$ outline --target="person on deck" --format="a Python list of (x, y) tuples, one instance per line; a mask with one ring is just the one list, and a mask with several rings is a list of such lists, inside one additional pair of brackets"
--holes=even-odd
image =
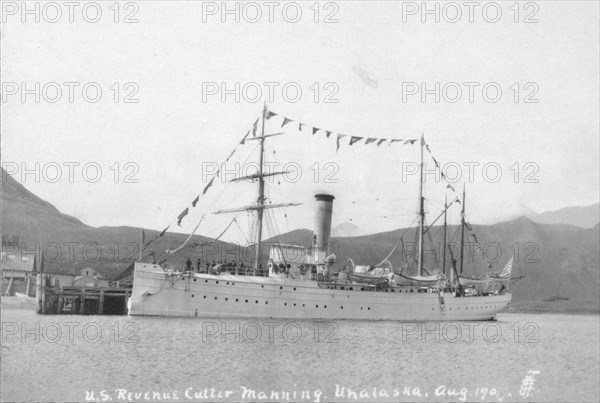
[(185, 271), (191, 271), (192, 262), (191, 261), (189, 257), (188, 256), (186, 263), (186, 268), (187, 270)]

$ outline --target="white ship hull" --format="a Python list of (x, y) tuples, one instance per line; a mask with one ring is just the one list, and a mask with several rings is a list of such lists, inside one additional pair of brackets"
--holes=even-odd
[(297, 280), (285, 278), (242, 276), (226, 274), (219, 275), (201, 274), (166, 274), (160, 266), (136, 262), (132, 294), (128, 302), (129, 315), (171, 316), (209, 318), (277, 318), (294, 319), (432, 321), (449, 321), (453, 320), (472, 321), (492, 319), (510, 304), (511, 294), (484, 296), (457, 297), (447, 293), (418, 292), (416, 288), (405, 287), (395, 288), (394, 292), (364, 291), (367, 287), (359, 284), (337, 285), (337, 289), (320, 288), (315, 281)]

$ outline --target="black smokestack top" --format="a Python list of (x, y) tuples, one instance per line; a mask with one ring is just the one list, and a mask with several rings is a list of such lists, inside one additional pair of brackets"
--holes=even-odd
[(317, 201), (326, 201), (331, 202), (336, 198), (332, 195), (326, 194), (317, 194), (316, 193), (315, 198)]
[(331, 231), (332, 211), (332, 207), (334, 196), (327, 194), (316, 194), (315, 197), (316, 201), (314, 235), (314, 239), (313, 246), (319, 249), (326, 251), (328, 250)]

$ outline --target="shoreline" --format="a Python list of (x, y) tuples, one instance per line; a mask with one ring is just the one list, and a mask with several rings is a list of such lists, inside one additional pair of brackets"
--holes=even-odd
[(547, 313), (577, 315), (600, 315), (600, 308), (597, 303), (590, 301), (561, 300), (563, 301), (525, 301), (512, 303), (504, 312), (507, 313), (517, 313), (540, 314)]

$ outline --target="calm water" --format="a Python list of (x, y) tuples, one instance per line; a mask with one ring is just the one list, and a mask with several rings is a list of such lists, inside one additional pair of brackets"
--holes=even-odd
[[(2, 304), (2, 401), (83, 401), (87, 398), (140, 401), (518, 401), (599, 401), (599, 316), (502, 314), (497, 322), (411, 324), (407, 323), (342, 321), (336, 322), (301, 321), (266, 324), (261, 320), (228, 321), (102, 316), (40, 316), (22, 306)], [(533, 384), (527, 388), (528, 373)]]

